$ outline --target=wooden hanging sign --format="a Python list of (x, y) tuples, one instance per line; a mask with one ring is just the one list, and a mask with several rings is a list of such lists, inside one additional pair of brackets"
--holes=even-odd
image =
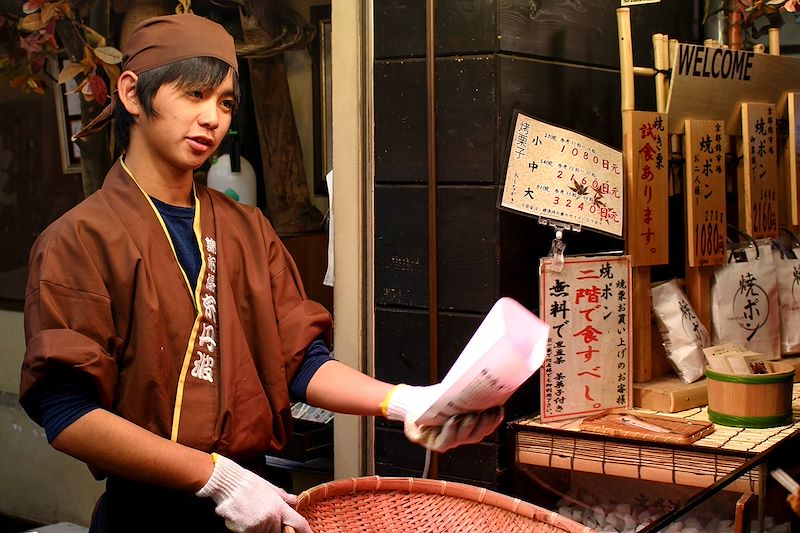
[(668, 194), (667, 115), (658, 113), (637, 111), (623, 111), (623, 141), (625, 172), (627, 182), (626, 211), (626, 239), (627, 253), (632, 256), (633, 267), (665, 264), (669, 262), (668, 237)]
[(546, 422), (594, 414), (609, 408), (630, 407), (631, 397), (631, 363), (632, 329), (629, 325), (631, 304), (630, 289), (631, 269), (630, 256), (568, 257), (564, 259), (563, 269), (557, 272), (551, 269), (552, 257), (540, 260), (540, 317), (551, 326), (546, 359), (541, 371), (541, 420)]
[(800, 90), (800, 58), (755, 53), (747, 51), (717, 48), (681, 43), (675, 56), (672, 71), (667, 106), (669, 117), (670, 133), (681, 134), (686, 119), (724, 120), (729, 135), (737, 135), (740, 118), (740, 103), (744, 101), (770, 103), (778, 102), (778, 110), (784, 109), (786, 93)]
[(695, 267), (722, 264), (724, 260), (727, 218), (726, 214), (724, 168), (724, 125), (723, 121), (697, 120), (687, 120), (685, 125), (684, 146), (687, 191), (686, 197), (687, 256), (689, 267)]
[(789, 125), (789, 135), (784, 162), (786, 166), (784, 176), (786, 183), (786, 196), (780, 196), (785, 202), (785, 207), (782, 211), (785, 215), (785, 223), (794, 226), (800, 225), (800, 177), (800, 132), (800, 93), (789, 93), (787, 102)]
[(515, 117), (503, 190), (499, 207), (534, 216), (591, 229), (622, 238), (623, 202), (623, 180), (621, 152), (580, 134), (536, 120), (518, 112)]
[(778, 198), (777, 148), (775, 124), (775, 106), (771, 104), (742, 103), (742, 127), (744, 163), (744, 169), (741, 189), (744, 193), (740, 199), (740, 209), (743, 213), (744, 230), (755, 239), (766, 238), (778, 238)]

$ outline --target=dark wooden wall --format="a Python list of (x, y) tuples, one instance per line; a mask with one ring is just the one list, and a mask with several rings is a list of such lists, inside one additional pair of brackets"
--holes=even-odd
[[(510, 124), (514, 110), (578, 132), (619, 148), (621, 143), (620, 86), (616, 14), (618, 0), (547, 0), (519, 1), (440, 0), (436, 2), (436, 176), (438, 196), (438, 368), (445, 373), (498, 297), (511, 296), (537, 312), (538, 259), (548, 253), (554, 232), (533, 219), (497, 209)], [(376, 373), (379, 378), (413, 384), (428, 384), (430, 358), (428, 344), (428, 236), (425, 22), (425, 0), (385, 0), (375, 3), (375, 261)], [(512, 457), (504, 428), (481, 444), (461, 448), (440, 456), (439, 477), (504, 491)], [(632, 8), (635, 65), (651, 66), (651, 33), (664, 32), (685, 42), (698, 42), (697, 6), (695, 0), (670, 0)], [(376, 467), (380, 475), (420, 475), (425, 451), (405, 440), (400, 425), (378, 420), (376, 430)], [(568, 253), (575, 254), (623, 249), (622, 241), (585, 232), (568, 236)], [(538, 379), (536, 375), (507, 404), (507, 419), (538, 411)], [(655, 109), (652, 84), (637, 81), (637, 108)]]

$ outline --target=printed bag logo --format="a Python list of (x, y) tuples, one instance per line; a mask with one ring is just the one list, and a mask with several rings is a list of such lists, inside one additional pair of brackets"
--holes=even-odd
[(747, 337), (748, 341), (752, 340), (761, 327), (765, 325), (769, 316), (769, 296), (758, 283), (756, 277), (751, 273), (747, 273), (740, 276), (739, 287), (734, 296), (732, 307), (732, 315), (742, 329), (751, 332)]
[(681, 314), (681, 321), (684, 332), (687, 338), (694, 340), (700, 346), (706, 346), (710, 344), (710, 336), (707, 330), (702, 326), (688, 301), (684, 299), (679, 299), (679, 307)]

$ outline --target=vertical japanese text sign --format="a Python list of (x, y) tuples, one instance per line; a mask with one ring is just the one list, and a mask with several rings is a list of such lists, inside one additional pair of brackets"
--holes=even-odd
[(541, 372), (541, 420), (545, 422), (587, 415), (614, 407), (629, 407), (630, 397), (632, 331), (630, 327), (630, 256), (566, 257), (561, 272), (555, 272), (548, 267), (553, 259), (547, 258), (540, 260), (540, 317), (551, 326), (546, 359)]
[(585, 227), (622, 237), (623, 182), (621, 153), (592, 139), (571, 131), (551, 125), (517, 113), (511, 144), (500, 207), (544, 218)]
[(704, 120), (685, 120), (684, 146), (687, 191), (686, 198), (686, 215), (688, 243), (687, 250), (688, 265), (694, 267), (723, 264), (724, 258), (727, 218), (726, 214), (724, 172), (725, 165), (723, 140), (724, 132), (724, 121)]
[(755, 103), (742, 103), (742, 125), (744, 164), (743, 183), (744, 200), (740, 200), (740, 210), (744, 210), (744, 230), (754, 238), (778, 238), (777, 205), (778, 184), (777, 169), (777, 154), (775, 120), (775, 106), (771, 104)]
[(789, 93), (787, 102), (789, 123), (789, 140), (787, 145), (784, 159), (788, 168), (784, 175), (786, 180), (786, 206), (784, 210), (786, 223), (793, 226), (800, 225), (800, 118), (800, 93)]
[(667, 115), (652, 112), (632, 111), (623, 111), (624, 133), (625, 172), (627, 181), (626, 208), (626, 241), (629, 253), (632, 257), (633, 266), (645, 266), (666, 264), (669, 260), (668, 239), (668, 180), (667, 155)]

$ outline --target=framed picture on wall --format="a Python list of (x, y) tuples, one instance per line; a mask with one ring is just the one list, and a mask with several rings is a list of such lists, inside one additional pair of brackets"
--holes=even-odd
[[(72, 135), (81, 129), (81, 91), (76, 92), (77, 82), (73, 79), (64, 84), (60, 84), (54, 87), (54, 91), (58, 124), (59, 138), (62, 166), (64, 173), (74, 173), (81, 172), (80, 153), (80, 148), (78, 144), (71, 140)], [(71, 63), (64, 54), (59, 54), (57, 62), (51, 61), (53, 77), (57, 79), (60, 71)]]
[(325, 177), (333, 167), (332, 158), (332, 81), (331, 74), (332, 70), (331, 51), (331, 8), (329, 4), (324, 6), (311, 6), (310, 11), (311, 22), (316, 26), (317, 32), (315, 39), (312, 44), (312, 86), (314, 121), (314, 193), (318, 195), (327, 195)]

